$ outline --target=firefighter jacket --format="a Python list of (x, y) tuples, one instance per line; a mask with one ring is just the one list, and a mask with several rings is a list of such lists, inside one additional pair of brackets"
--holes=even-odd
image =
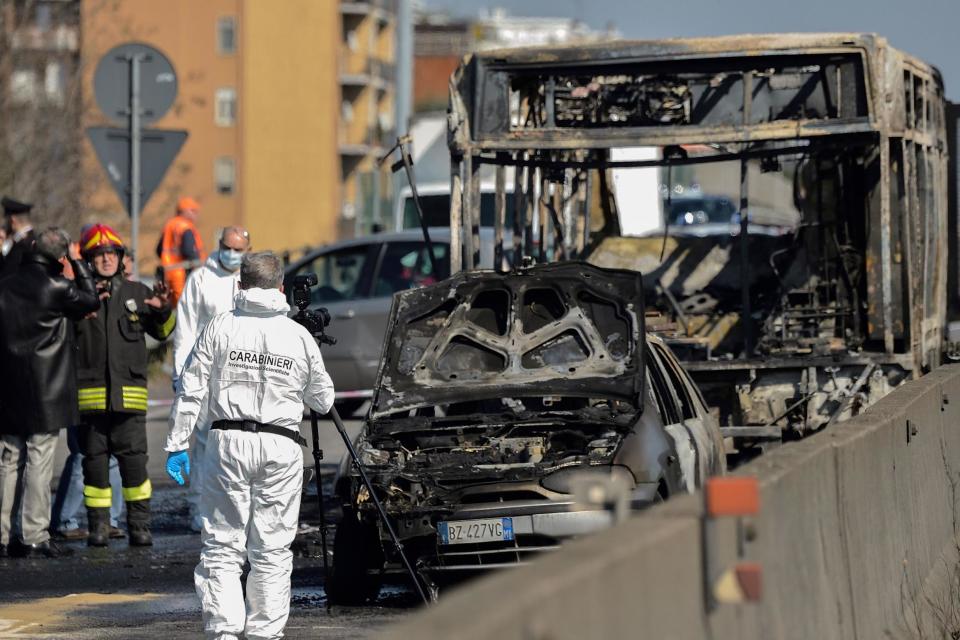
[(176, 316), (169, 307), (157, 311), (143, 302), (154, 295), (151, 289), (141, 283), (127, 280), (121, 274), (110, 279), (110, 297), (103, 300), (95, 316), (82, 319), (76, 326), (78, 352), (76, 365), (79, 409), (81, 414), (102, 413), (108, 411), (145, 414), (147, 409), (147, 355), (145, 333), (159, 340), (165, 339), (173, 330)]
[(78, 263), (74, 265), (75, 282), (62, 277), (63, 267), (60, 263), (38, 253), (26, 252), (15, 275), (0, 279), (0, 385), (0, 434), (28, 436), (45, 433), (54, 433), (77, 422), (76, 389), (74, 376), (75, 350), (73, 323), (97, 308), (99, 304), (91, 275), (84, 266)]

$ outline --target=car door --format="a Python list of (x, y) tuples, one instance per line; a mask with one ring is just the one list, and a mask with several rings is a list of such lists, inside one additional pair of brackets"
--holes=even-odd
[(376, 381), (393, 293), (434, 283), (449, 277), (449, 243), (433, 241), (434, 254), (436, 259), (436, 270), (431, 266), (425, 243), (418, 240), (387, 242), (383, 248), (373, 276), (370, 298), (355, 306), (353, 320), (356, 327), (357, 337), (362, 346), (356, 361), (360, 381), (364, 388), (372, 389)]
[(316, 273), (319, 282), (311, 291), (310, 309), (326, 308), (331, 316), (331, 322), (327, 329), (328, 333), (337, 340), (336, 344), (321, 346), (325, 365), (333, 380), (338, 398), (349, 397), (361, 391), (370, 392), (371, 386), (362, 386), (360, 371), (357, 362), (365, 356), (367, 349), (361, 338), (362, 333), (354, 320), (358, 314), (358, 310), (363, 310), (369, 302), (371, 276), (383, 243), (379, 241), (343, 247), (332, 247), (315, 255), (286, 277), (289, 282), (297, 274)]
[(679, 412), (680, 422), (676, 425), (670, 425), (667, 429), (676, 431), (675, 439), (679, 440), (686, 437), (693, 454), (693, 464), (684, 468), (686, 485), (696, 488), (701, 487), (708, 476), (722, 473), (725, 459), (722, 453), (722, 440), (718, 440), (719, 431), (712, 417), (698, 410), (700, 397), (688, 386), (688, 377), (667, 347), (660, 342), (650, 342), (651, 351), (658, 361), (669, 383), (670, 390), (674, 398)]

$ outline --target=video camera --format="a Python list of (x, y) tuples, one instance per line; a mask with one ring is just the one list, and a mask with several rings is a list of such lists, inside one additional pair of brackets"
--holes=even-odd
[(331, 320), (331, 316), (326, 308), (319, 308), (314, 312), (307, 308), (311, 301), (310, 289), (318, 284), (318, 279), (315, 273), (309, 273), (295, 276), (293, 281), (292, 294), (294, 305), (298, 308), (298, 312), (293, 319), (306, 328), (319, 344), (326, 344), (331, 345), (336, 344), (336, 339), (326, 335), (325, 330)]

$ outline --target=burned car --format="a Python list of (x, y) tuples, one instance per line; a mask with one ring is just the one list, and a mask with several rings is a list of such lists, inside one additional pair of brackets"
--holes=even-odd
[[(515, 565), (572, 537), (610, 526), (612, 510), (584, 499), (579, 488), (595, 483), (619, 491), (635, 509), (699, 487), (706, 477), (725, 471), (721, 433), (691, 380), (662, 341), (645, 333), (641, 276), (633, 271), (606, 269), (579, 262), (564, 262), (499, 273), (491, 271), (463, 272), (444, 282), (395, 295), (373, 403), (356, 445), (365, 469), (421, 579), (429, 586), (441, 577)], [(377, 595), (381, 573), (399, 565), (369, 494), (347, 462), (343, 463), (336, 491), (344, 513), (334, 544), (334, 568), (327, 588), (331, 600), (356, 604)]]

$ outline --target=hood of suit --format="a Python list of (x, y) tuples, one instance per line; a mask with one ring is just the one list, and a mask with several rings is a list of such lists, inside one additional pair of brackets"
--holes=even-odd
[(240, 290), (235, 297), (235, 303), (236, 309), (245, 313), (255, 315), (271, 315), (286, 314), (291, 310), (283, 293), (278, 289), (249, 288)]

